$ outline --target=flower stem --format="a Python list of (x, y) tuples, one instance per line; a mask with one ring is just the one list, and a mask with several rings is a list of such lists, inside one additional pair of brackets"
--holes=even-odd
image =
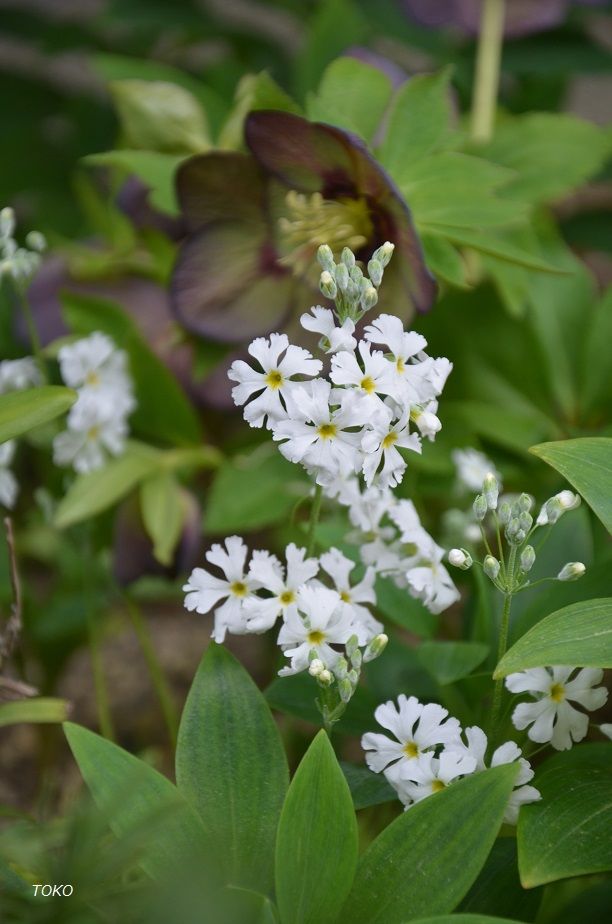
[(503, 36), (505, 0), (483, 0), (476, 63), (476, 69), (471, 120), (471, 137), (475, 142), (487, 143), (492, 137), (495, 111), (499, 84)]
[[(497, 665), (506, 651), (508, 638), (511, 606), (514, 589), (514, 575), (517, 547), (513, 545), (510, 550), (506, 580), (506, 591), (504, 595), (504, 602), (500, 627), (497, 658)], [(500, 716), (503, 687), (503, 678), (499, 678), (495, 682), (491, 715), (491, 729), (496, 730)]]
[(111, 712), (100, 642), (101, 642), (101, 634), (99, 626), (94, 614), (90, 612), (88, 619), (88, 635), (97, 713), (100, 731), (103, 737), (111, 741), (115, 739), (114, 725)]
[(318, 483), (315, 487), (315, 491), (312, 504), (308, 529), (307, 548), (307, 557), (313, 556), (315, 546), (315, 531), (319, 520), (322, 502), (322, 488)]
[(26, 293), (23, 287), (17, 282), (14, 287), (24, 317), (33, 353), (37, 363), (42, 379), (43, 385), (48, 382), (47, 368), (43, 353), (41, 341)]

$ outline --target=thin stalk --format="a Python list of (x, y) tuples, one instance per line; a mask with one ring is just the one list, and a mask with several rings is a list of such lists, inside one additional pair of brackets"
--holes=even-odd
[(496, 529), (496, 533), (499, 552), (501, 568), (504, 579), (507, 577), (506, 565), (501, 535), (499, 519), (496, 511), (494, 511), (493, 516)]
[(134, 631), (138, 639), (154, 689), (158, 698), (173, 749), (176, 745), (178, 730), (178, 712), (166, 676), (157, 656), (146, 621), (140, 609), (132, 599), (126, 597), (125, 602)]
[(500, 74), (505, 7), (505, 0), (483, 0), (476, 63), (476, 68), (471, 119), (471, 136), (474, 141), (481, 143), (487, 143), (492, 138)]
[[(514, 575), (517, 547), (513, 545), (510, 550), (506, 585), (506, 592), (504, 596), (504, 603), (500, 627), (497, 658), (498, 665), (507, 649), (511, 607), (513, 592)], [(499, 723), (503, 688), (503, 678), (499, 678), (495, 682), (491, 715), (491, 727), (495, 732)]]
[(322, 488), (318, 483), (315, 487), (315, 491), (312, 504), (308, 530), (307, 547), (307, 557), (313, 556), (315, 547), (315, 537), (316, 527), (319, 520), (322, 502)]
[(101, 734), (110, 741), (115, 741), (115, 733), (108, 692), (101, 649), (101, 633), (97, 622), (91, 610), (88, 617), (88, 635), (98, 721)]
[(43, 352), (41, 341), (26, 293), (20, 285), (16, 282), (15, 289), (25, 321), (34, 356), (36, 360), (42, 379), (43, 385), (48, 382), (47, 368)]

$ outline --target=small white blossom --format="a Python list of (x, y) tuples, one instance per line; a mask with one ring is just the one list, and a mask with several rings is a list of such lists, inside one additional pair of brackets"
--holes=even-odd
[(375, 414), (385, 396), (399, 397), (391, 376), (389, 364), (380, 351), (372, 351), (370, 344), (364, 341), (360, 341), (358, 349), (361, 360), (361, 365), (355, 353), (346, 351), (339, 352), (332, 357), (330, 379), (338, 386), (349, 386), (365, 399), (363, 405), (370, 413)]
[(342, 607), (340, 595), (335, 591), (327, 588), (304, 585), (298, 592), (297, 607), (286, 612), (278, 638), (278, 643), (282, 648), (285, 656), (290, 659), (290, 665), (278, 671), (281, 676), (291, 675), (308, 669), (311, 650), (315, 652), (315, 657), (323, 663), (326, 669), (332, 669), (341, 655), (331, 645), (344, 645), (354, 633), (352, 617), (349, 611)]
[(127, 355), (123, 350), (119, 350), (111, 338), (100, 332), (95, 332), (87, 337), (66, 345), (59, 350), (58, 357), (62, 378), (67, 386), (79, 390), (79, 398), (95, 401), (104, 407), (115, 416), (129, 414), (135, 407), (130, 376), (127, 367)]
[[(596, 686), (602, 681), (603, 671), (599, 669), (562, 666), (534, 668), (511, 674), (505, 679), (506, 687), (513, 693), (530, 693), (536, 701), (517, 704), (512, 716), (513, 723), (518, 730), (528, 729), (528, 737), (533, 741), (540, 743), (550, 742), (556, 750), (570, 749), (573, 743), (581, 741), (587, 734), (589, 720), (586, 714), (574, 708), (570, 703), (574, 701), (590, 712), (601, 708), (607, 700), (608, 692), (604, 686)], [(575, 671), (579, 671), (572, 680), (568, 679)]]
[(306, 550), (291, 543), (286, 547), (286, 570), (276, 557), (264, 551), (254, 551), (249, 569), (249, 576), (258, 584), (259, 588), (268, 592), (272, 595), (264, 598), (258, 594), (246, 599), (244, 605), (244, 613), (249, 631), (264, 632), (273, 626), (279, 616), (283, 616), (290, 609), (296, 609), (298, 589), (317, 574), (319, 566), (316, 558), (306, 558)]
[(431, 538), (428, 555), (422, 557), (419, 563), (409, 569), (405, 576), (411, 595), (422, 602), (433, 614), (437, 615), (460, 599), (460, 594), (448, 572), (442, 563), (444, 552)]
[(18, 490), (18, 483), (10, 467), (13, 460), (16, 448), (16, 442), (11, 440), (0, 444), (0, 506), (4, 506), (5, 508), (12, 509), (16, 501)]
[(10, 360), (5, 360), (0, 363), (0, 394), (4, 394), (12, 391), (22, 390), (39, 386), (42, 382), (40, 371), (33, 357), (25, 357), (20, 359)]
[(59, 466), (73, 466), (78, 473), (87, 473), (103, 467), (109, 456), (118, 456), (124, 451), (128, 428), (124, 417), (120, 415), (115, 416), (106, 404), (101, 405), (91, 400), (77, 400), (70, 410), (68, 417), (68, 428), (53, 439), (53, 456), (55, 464)]
[(402, 448), (421, 453), (421, 442), (418, 436), (409, 432), (406, 415), (394, 423), (391, 412), (383, 406), (382, 411), (375, 416), (363, 436), (361, 446), (365, 454), (363, 469), (366, 485), (371, 486), (375, 477), (384, 487), (393, 487), (401, 482), (407, 464), (398, 450)]
[(491, 472), (498, 481), (502, 478), (489, 459), (482, 453), (471, 448), (453, 450), (451, 456), (456, 468), (458, 482), (469, 491), (481, 491), (485, 477)]
[(338, 549), (332, 547), (329, 551), (320, 556), (320, 567), (327, 573), (334, 583), (334, 588), (340, 596), (341, 606), (346, 609), (353, 621), (354, 632), (357, 636), (359, 645), (366, 645), (376, 636), (383, 632), (384, 626), (373, 617), (366, 604), (376, 605), (376, 597), (374, 583), (376, 574), (373, 568), (367, 568), (362, 580), (352, 585), (350, 581), (350, 573), (355, 568), (355, 563), (342, 554)]
[(471, 774), (475, 768), (475, 759), (469, 755), (453, 750), (443, 750), (438, 758), (428, 753), (422, 755), (407, 766), (404, 777), (395, 781), (390, 781), (395, 787), (399, 797), (407, 808), (444, 789), (450, 784), (461, 777)]
[(346, 319), (340, 327), (336, 325), (333, 312), (321, 306), (312, 306), (311, 314), (307, 313), (302, 314), (300, 321), (301, 326), (312, 332), (319, 333), (322, 337), (320, 344), (326, 353), (335, 353), (341, 350), (348, 351), (354, 351), (358, 343), (353, 336), (355, 329), (355, 324), (350, 318)]

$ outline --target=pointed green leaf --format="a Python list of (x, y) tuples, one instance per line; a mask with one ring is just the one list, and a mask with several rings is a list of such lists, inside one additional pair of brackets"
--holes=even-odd
[(161, 878), (168, 875), (169, 871), (183, 864), (191, 864), (199, 854), (205, 841), (206, 834), (200, 820), (172, 783), (154, 769), (116, 745), (88, 730), (72, 723), (65, 723), (64, 728), (66, 737), (86, 783), (97, 805), (105, 815), (110, 827), (117, 837), (131, 837), (141, 835), (140, 842), (143, 846), (142, 866), (153, 878)]
[(472, 775), (412, 807), (383, 831), (370, 846), (360, 861), (353, 889), (343, 910), (342, 919), (355, 924), (403, 924), (427, 913), (446, 913), (453, 910), (475, 880), (487, 857), (500, 827), (509, 796), (513, 787), (518, 765), (507, 765)]
[(391, 80), (382, 71), (352, 57), (342, 56), (331, 63), (325, 70), (316, 95), (310, 97), (307, 108), (308, 117), (312, 120), (329, 123), (354, 132), (362, 137), (367, 143), (371, 141), (382, 119), (392, 94)]
[(357, 826), (350, 792), (326, 733), (322, 730), (317, 735), (299, 766), (288, 792), (280, 819), (276, 851), (276, 895), (283, 924), (334, 924), (352, 884), (357, 862)]
[(397, 794), (387, 781), (383, 774), (371, 772), (367, 767), (342, 761), (340, 765), (349, 786), (355, 810), (398, 800)]
[(174, 477), (168, 472), (161, 472), (148, 478), (142, 483), (140, 491), (140, 503), (143, 522), (148, 534), (152, 541), (154, 555), (161, 564), (167, 565), (171, 563), (174, 551), (181, 534), (186, 508), (180, 486)]
[(69, 705), (65, 700), (54, 698), (41, 697), (0, 703), (0, 727), (20, 723), (60, 723), (65, 721), (68, 715)]
[(204, 112), (198, 100), (186, 89), (174, 83), (157, 80), (124, 79), (110, 82), (109, 86), (121, 125), (123, 135), (128, 148), (177, 154), (191, 154), (200, 152), (211, 146)]
[(413, 924), (522, 924), (514, 919), (502, 918), (495, 916), (472, 914), (468, 914), (458, 914), (437, 916), (435, 917), (421, 918)]
[(209, 842), (223, 866), (227, 883), (265, 893), (272, 887), (276, 829), (288, 782), (288, 769), (279, 733), (265, 700), (246, 670), (224, 647), (211, 642), (198, 669), (185, 706), (179, 732), (176, 760), (177, 786), (198, 812), (208, 833)]
[(540, 458), (563, 475), (584, 498), (605, 526), (608, 532), (612, 533), (612, 438), (587, 438), (544, 443), (530, 447), (529, 451)]
[(37, 388), (13, 392), (0, 396), (0, 443), (6, 442), (42, 425), (65, 413), (76, 400), (76, 394), (73, 390), (58, 386), (45, 386)]
[(471, 915), (517, 916), (521, 921), (534, 922), (542, 899), (542, 889), (533, 889), (527, 890), (522, 887), (519, 876), (516, 837), (498, 837), (481, 872), (459, 907), (460, 912)]
[(477, 642), (429, 641), (424, 641), (417, 650), (418, 658), (431, 675), (442, 685), (450, 684), (469, 675), (487, 656), (489, 649), (487, 645)]
[(552, 613), (539, 622), (516, 642), (506, 653), (497, 666), (493, 677), (500, 678), (519, 670), (547, 665), (574, 665), (578, 667), (612, 667), (612, 597), (577, 602)]

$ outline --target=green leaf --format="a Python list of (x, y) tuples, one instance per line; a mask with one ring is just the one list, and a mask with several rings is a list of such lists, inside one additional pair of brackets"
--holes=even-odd
[(63, 699), (41, 697), (0, 703), (0, 727), (20, 723), (60, 723), (66, 720), (69, 710), (69, 704)]
[(140, 491), (140, 505), (144, 526), (153, 543), (153, 552), (158, 561), (164, 565), (170, 565), (177, 544), (180, 538), (186, 510), (180, 485), (169, 472), (160, 472), (148, 478), (142, 483)]
[[(316, 705), (317, 687), (312, 677), (305, 672), (295, 676), (276, 677), (265, 691), (266, 699), (272, 709), (294, 716), (317, 726), (321, 725), (321, 715)], [(346, 711), (334, 728), (334, 733), (350, 735), (360, 735), (372, 727), (373, 713), (380, 700), (364, 687), (360, 685), (351, 699)]]
[(52, 420), (66, 412), (76, 400), (76, 394), (72, 389), (56, 386), (44, 386), (42, 387), (13, 392), (0, 396), (0, 443), (8, 441)]
[(276, 896), (283, 924), (334, 924), (351, 887), (357, 864), (357, 826), (350, 792), (326, 733), (321, 729), (306, 753), (291, 783), (280, 818), (276, 851)]
[(400, 185), (409, 175), (413, 164), (446, 145), (451, 134), (451, 118), (452, 112), (449, 88), (451, 69), (447, 68), (434, 75), (420, 75), (413, 77), (399, 89), (394, 99), (385, 138), (378, 153), (382, 164)]
[(308, 488), (299, 471), (279, 454), (274, 446), (267, 446), (253, 452), (248, 456), (238, 456), (224, 464), (216, 474), (210, 487), (205, 515), (205, 526), (208, 533), (226, 533), (254, 530), (285, 520), (301, 494), (305, 494)]
[(325, 67), (332, 61), (352, 46), (362, 44), (367, 37), (369, 29), (367, 21), (359, 8), (348, 0), (328, 0), (317, 5), (307, 24), (306, 36), (294, 63), (295, 82), (300, 99), (316, 86)]
[(112, 80), (109, 86), (121, 125), (125, 145), (129, 148), (175, 154), (190, 154), (202, 152), (211, 145), (205, 115), (198, 100), (185, 88), (165, 81), (148, 81), (137, 79)]
[(506, 653), (496, 667), (494, 677), (499, 678), (523, 669), (547, 665), (574, 665), (578, 667), (612, 667), (612, 598), (583, 601), (570, 605), (547, 616), (520, 638)]
[(518, 767), (507, 765), (478, 773), (451, 785), (443, 791), (413, 806), (384, 830), (369, 847), (360, 862), (352, 891), (343, 910), (342, 919), (355, 924), (402, 924), (425, 914), (447, 913), (454, 909), (476, 878), (488, 855), (499, 829)]
[(64, 293), (62, 297), (63, 315), (67, 325), (74, 332), (85, 336), (95, 331), (103, 331), (128, 353), (130, 370), (134, 380), (138, 407), (130, 417), (130, 426), (142, 435), (181, 445), (198, 444), (202, 438), (201, 427), (197, 414), (185, 395), (181, 387), (162, 361), (152, 352), (132, 320), (119, 306), (109, 300), (80, 294)]
[(378, 578), (376, 582), (376, 588), (377, 608), (383, 616), (398, 626), (422, 637), (430, 637), (435, 633), (438, 623), (437, 617), (431, 614), (419, 601), (412, 598), (405, 588), (398, 588), (392, 580), (387, 578)]
[(514, 919), (502, 918), (494, 916), (475, 914), (470, 913), (466, 914), (460, 913), (461, 914), (445, 915), (418, 919), (414, 924), (522, 924)]
[(496, 841), (488, 858), (481, 872), (459, 907), (460, 912), (476, 916), (485, 915), (514, 915), (522, 921), (535, 921), (542, 898), (542, 889), (524, 890), (519, 879), (516, 837), (500, 837)]
[(480, 664), (484, 661), (489, 651), (489, 646), (478, 642), (424, 641), (417, 650), (417, 655), (422, 664), (437, 681), (441, 685), (447, 685), (467, 676)]
[(467, 286), (466, 272), (467, 268), (461, 256), (455, 247), (443, 237), (435, 237), (423, 231), (420, 236), (424, 252), (426, 264), (436, 277), (440, 278), (451, 285), (462, 288)]
[(530, 447), (529, 451), (550, 465), (566, 478), (588, 503), (610, 533), (612, 533), (612, 438), (589, 437), (541, 444)]
[(397, 801), (397, 795), (382, 773), (374, 773), (366, 767), (342, 761), (340, 765), (349, 786), (354, 806), (356, 810), (389, 802)]
[(338, 57), (327, 67), (324, 73), (316, 95), (311, 95), (306, 109), (309, 119), (336, 125), (360, 135), (366, 142), (371, 142), (381, 121), (390, 100), (392, 92), (391, 80), (382, 71), (351, 57)]
[(123, 749), (88, 730), (72, 723), (65, 723), (64, 728), (67, 739), (85, 781), (114, 834), (118, 837), (137, 837), (145, 852), (141, 860), (143, 868), (154, 878), (167, 878), (170, 869), (193, 863), (207, 836), (200, 820), (172, 783), (155, 770)]
[(533, 782), (542, 795), (542, 801), (522, 807), (518, 826), (519, 867), (523, 887), (528, 888), (562, 879), (604, 871), (612, 870), (612, 841), (609, 835), (612, 828), (612, 743), (582, 746), (554, 756), (541, 765)]
[(110, 460), (103, 468), (77, 477), (58, 505), (55, 517), (55, 527), (62, 529), (88, 519), (110, 507), (130, 492), (133, 488), (159, 468), (161, 456), (157, 451), (148, 446), (133, 441), (129, 442), (123, 455)]
[(276, 829), (288, 782), (288, 769), (278, 730), (263, 696), (241, 664), (224, 647), (211, 642), (198, 669), (185, 706), (179, 732), (176, 760), (177, 785), (201, 817), (211, 846), (223, 867), (228, 883), (266, 893), (272, 886)]
[(445, 407), (445, 419), (460, 421), (478, 435), (512, 451), (526, 454), (529, 446), (535, 440), (550, 435), (554, 425), (536, 409), (501, 407), (492, 403), (481, 401), (447, 401)]
[(300, 114), (301, 110), (297, 103), (282, 89), (265, 70), (258, 74), (248, 74), (242, 77), (238, 84), (235, 95), (234, 106), (221, 130), (218, 146), (222, 149), (240, 149), (243, 145), (243, 127), (246, 116), (250, 112), (266, 109), (272, 109), (296, 114)]
[(82, 159), (84, 163), (99, 166), (117, 167), (138, 177), (150, 190), (149, 198), (152, 206), (171, 215), (179, 215), (179, 210), (176, 202), (174, 178), (177, 167), (184, 159), (183, 155), (170, 154), (151, 151), (120, 149), (88, 155)]
[(505, 238), (501, 232), (491, 233), (480, 232), (474, 229), (466, 229), (440, 223), (427, 226), (428, 232), (445, 238), (458, 246), (470, 248), (499, 258), (513, 264), (541, 272), (563, 275), (568, 274), (565, 269), (554, 266), (542, 259), (539, 255), (523, 250)]
[(584, 410), (590, 410), (599, 404), (605, 407), (612, 403), (612, 379), (609, 368), (609, 349), (608, 345), (612, 340), (612, 287), (606, 293), (600, 303), (596, 306), (592, 320), (587, 329), (583, 365), (582, 402)]

